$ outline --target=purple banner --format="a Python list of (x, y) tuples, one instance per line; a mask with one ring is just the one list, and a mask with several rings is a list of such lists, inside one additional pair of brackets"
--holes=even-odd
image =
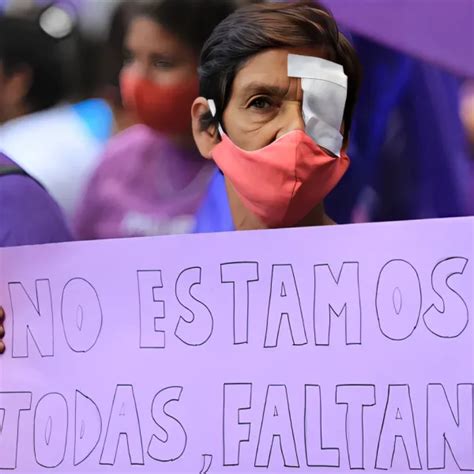
[(474, 0), (322, 0), (332, 11), (340, 24), (354, 32), (368, 37), (376, 41), (427, 61), (433, 62), (458, 74), (474, 77)]
[(0, 468), (18, 472), (105, 473), (198, 473), (311, 472), (332, 473), (352, 470), (416, 472), (474, 470), (474, 391), (473, 260), (474, 218), (247, 232), (239, 232), (77, 243), (0, 249), (0, 301), (6, 312), (6, 353), (0, 357)]

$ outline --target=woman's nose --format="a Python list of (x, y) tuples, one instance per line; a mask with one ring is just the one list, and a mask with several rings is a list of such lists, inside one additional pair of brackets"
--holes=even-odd
[(305, 130), (305, 123), (303, 118), (302, 105), (301, 101), (288, 101), (284, 105), (280, 119), (280, 125), (279, 130), (276, 137), (277, 139), (286, 134), (293, 131), (298, 130)]
[(130, 72), (136, 77), (140, 78), (141, 79), (148, 79), (150, 74), (149, 73), (149, 69), (146, 64), (141, 63), (143, 62), (138, 61), (134, 61), (133, 63), (123, 68)]

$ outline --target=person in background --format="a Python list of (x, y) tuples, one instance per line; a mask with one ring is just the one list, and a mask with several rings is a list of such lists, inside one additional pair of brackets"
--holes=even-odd
[[(42, 186), (32, 178), (17, 164), (0, 152), (0, 247), (62, 242), (71, 240), (71, 234), (65, 222), (60, 208)], [(2, 89), (2, 75), (0, 71), (0, 92)]]
[[(27, 20), (4, 18), (0, 19), (0, 123), (17, 120), (26, 114), (35, 112), (51, 106), (59, 100), (63, 91), (61, 80), (57, 76), (59, 69), (52, 56), (35, 48), (47, 48), (51, 46), (50, 39), (40, 31), (38, 26)], [(43, 187), (25, 171), (17, 159), (13, 160), (6, 156), (2, 151), (9, 148), (8, 141), (4, 139), (6, 134), (3, 125), (0, 129), (0, 247), (58, 242), (70, 240), (71, 236), (60, 208)], [(43, 145), (40, 139), (27, 144), (33, 150), (39, 150)], [(28, 46), (27, 41), (34, 41), (34, 46)], [(18, 40), (13, 42), (12, 37)]]
[(73, 20), (57, 7), (16, 12), (10, 11), (0, 19), (0, 65), (3, 77), (0, 92), (0, 150), (9, 156), (31, 176), (41, 183), (61, 207), (68, 220), (73, 215), (85, 184), (96, 165), (104, 144), (111, 132), (112, 114), (105, 102), (93, 99), (87, 100), (78, 99), (71, 103), (75, 94), (73, 82), (78, 70), (70, 65), (78, 62), (78, 34), (74, 28)]
[(255, 5), (242, 8), (227, 18), (216, 28), (203, 48), (200, 67), (200, 97), (193, 103), (192, 112), (194, 137), (202, 156), (215, 162), (219, 170), (215, 174), (199, 214), (195, 232), (207, 232), (332, 224), (331, 219), (326, 215), (323, 202), (347, 170), (349, 160), (345, 152), (348, 143), (352, 112), (356, 101), (360, 73), (358, 59), (352, 46), (338, 30), (335, 21), (328, 11), (315, 2), (299, 2)]
[(192, 102), (198, 95), (198, 83), (197, 68), (201, 47), (216, 25), (234, 10), (234, 2), (230, 0), (182, 0), (178, 9), (175, 0), (144, 0), (130, 3), (130, 17), (124, 41), (125, 59), (120, 75), (121, 94), (124, 104), (135, 113), (140, 122), (111, 139), (100, 164), (90, 182), (75, 221), (75, 229), (78, 239), (88, 239), (141, 236), (190, 232), (194, 226), (194, 214), (199, 205), (214, 167), (201, 158), (193, 141), (190, 112)]

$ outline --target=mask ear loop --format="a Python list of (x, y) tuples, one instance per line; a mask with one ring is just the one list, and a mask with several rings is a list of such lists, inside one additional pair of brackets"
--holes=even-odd
[[(212, 117), (216, 117), (217, 109), (215, 103), (213, 99), (207, 99), (208, 104)], [(224, 132), (219, 122), (218, 123), (218, 132), (221, 138), (224, 134)], [(222, 175), (223, 175), (222, 169), (218, 168), (219, 173)]]
[[(216, 117), (217, 111), (216, 104), (215, 106), (215, 101), (212, 99), (207, 99), (208, 104), (212, 117)], [(218, 132), (222, 139), (223, 134), (224, 136), (224, 131), (219, 121), (218, 124)]]

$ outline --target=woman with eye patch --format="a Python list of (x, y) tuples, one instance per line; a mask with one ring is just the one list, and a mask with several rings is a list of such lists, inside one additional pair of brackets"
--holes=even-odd
[(191, 124), (190, 108), (199, 91), (197, 71), (200, 50), (214, 27), (235, 9), (234, 0), (180, 0), (178, 9), (176, 0), (135, 0), (126, 4), (127, 18), (124, 45), (124, 61), (120, 76), (120, 90), (124, 106), (135, 114), (139, 124), (129, 128), (112, 139), (97, 170), (90, 181), (75, 221), (75, 228), (78, 239), (88, 239), (144, 236), (190, 232), (194, 226), (194, 215), (201, 202), (213, 171), (213, 165), (201, 158), (193, 140)]
[(200, 66), (200, 97), (195, 100), (192, 109), (194, 139), (203, 157), (213, 161), (219, 169), (214, 175), (205, 200), (198, 214), (196, 232), (207, 232), (333, 224), (324, 209), (324, 199), (337, 184), (349, 166), (349, 159), (346, 153), (352, 116), (360, 78), (359, 63), (353, 47), (339, 31), (331, 14), (316, 2), (301, 1), (284, 3), (251, 5), (234, 12), (215, 29), (203, 48)]

